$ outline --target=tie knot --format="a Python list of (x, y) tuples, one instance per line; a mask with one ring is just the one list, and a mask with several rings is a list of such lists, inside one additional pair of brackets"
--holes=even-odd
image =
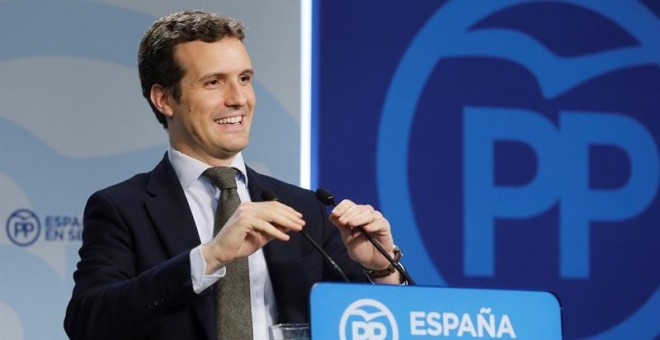
[(212, 182), (215, 185), (222, 190), (227, 189), (237, 188), (237, 186), (235, 178), (238, 171), (237, 169), (230, 167), (213, 167), (204, 171), (202, 175), (208, 177)]

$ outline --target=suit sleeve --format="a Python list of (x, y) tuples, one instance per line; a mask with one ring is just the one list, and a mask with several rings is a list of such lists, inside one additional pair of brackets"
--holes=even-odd
[(143, 271), (138, 268), (139, 245), (131, 229), (120, 213), (117, 204), (109, 197), (102, 193), (95, 193), (89, 200), (85, 209), (84, 220), (83, 242), (79, 254), (81, 259), (74, 275), (75, 285), (71, 299), (67, 308), (64, 326), (70, 339), (128, 339), (144, 337), (166, 320), (168, 314), (175, 314), (189, 305), (197, 295), (193, 291), (191, 282), (189, 252), (185, 252), (157, 264)]

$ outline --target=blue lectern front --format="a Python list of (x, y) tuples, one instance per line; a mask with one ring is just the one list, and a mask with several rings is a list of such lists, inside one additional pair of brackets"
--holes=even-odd
[(450, 339), (561, 339), (561, 308), (555, 296), (547, 292), (411, 286), (328, 283), (321, 283), (314, 286), (311, 295), (311, 321), (312, 339), (317, 340), (329, 339), (350, 340)]

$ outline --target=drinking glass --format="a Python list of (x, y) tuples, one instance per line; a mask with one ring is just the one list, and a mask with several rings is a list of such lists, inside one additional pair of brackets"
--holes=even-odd
[(270, 340), (310, 340), (310, 331), (309, 324), (303, 323), (284, 323), (270, 326)]

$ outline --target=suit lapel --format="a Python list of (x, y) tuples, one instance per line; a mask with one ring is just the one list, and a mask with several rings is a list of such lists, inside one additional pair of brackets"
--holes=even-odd
[(246, 166), (246, 168), (248, 179), (248, 191), (253, 202), (259, 202), (263, 201), (261, 197), (262, 191), (267, 190), (273, 190), (272, 186), (265, 182), (264, 178), (252, 169)]
[[(304, 275), (305, 270), (302, 271), (300, 242), (303, 242), (302, 237), (299, 233), (290, 233), (291, 239), (286, 242), (275, 240), (270, 241), (263, 249), (264, 254), (276, 299), (278, 312), (278, 322), (308, 322), (305, 312), (301, 307), (308, 305), (306, 284), (308, 280)], [(274, 189), (268, 178), (257, 173), (250, 168), (246, 167), (248, 178), (248, 190), (253, 202), (263, 201), (261, 197), (261, 191)], [(290, 204), (290, 202), (283, 201), (284, 204)], [(287, 199), (283, 196), (282, 201)]]
[(169, 256), (173, 257), (185, 251), (188, 251), (201, 243), (196, 228), (194, 220), (184, 193), (179, 181), (166, 155), (153, 171), (146, 190), (154, 196), (145, 203), (150, 216)]
[[(163, 159), (154, 169), (146, 189), (153, 197), (146, 202), (146, 208), (153, 222), (155, 228), (170, 258), (192, 249), (201, 243), (191, 211), (184, 193), (177, 176), (166, 154)], [(216, 326), (214, 320), (215, 310), (213, 296), (209, 290), (200, 295), (192, 306), (206, 334), (208, 339), (215, 339)]]

